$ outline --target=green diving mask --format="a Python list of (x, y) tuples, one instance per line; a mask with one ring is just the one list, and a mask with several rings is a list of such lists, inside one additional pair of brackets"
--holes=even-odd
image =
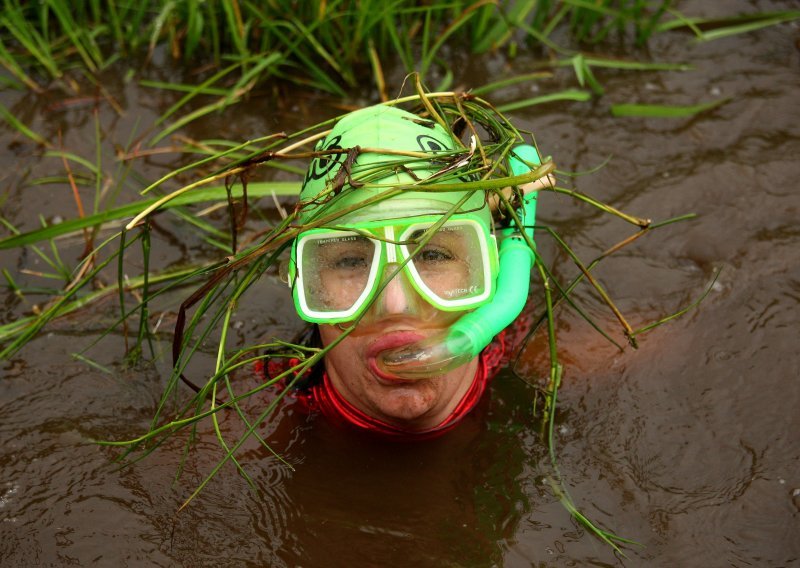
[(357, 319), (371, 303), (386, 277), (401, 271), (420, 297), (439, 310), (450, 312), (474, 309), (489, 302), (494, 295), (498, 266), (498, 253), (495, 239), (481, 218), (472, 214), (456, 214), (449, 217), (436, 215), (313, 229), (300, 234), (294, 243), (289, 275), (297, 312), (307, 321), (319, 323), (339, 323)]

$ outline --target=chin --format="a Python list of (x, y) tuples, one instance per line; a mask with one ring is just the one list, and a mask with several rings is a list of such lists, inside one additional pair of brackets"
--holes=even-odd
[(429, 391), (431, 387), (418, 381), (413, 384), (406, 384), (389, 387), (391, 392), (384, 392), (381, 396), (373, 398), (372, 403), (384, 416), (384, 420), (397, 424), (411, 426), (420, 421), (424, 421), (438, 402), (435, 393)]

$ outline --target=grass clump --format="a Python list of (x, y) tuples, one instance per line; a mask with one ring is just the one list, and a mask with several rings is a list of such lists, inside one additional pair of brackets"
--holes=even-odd
[(614, 36), (627, 39), (635, 45), (642, 45), (655, 33), (686, 27), (706, 41), (797, 18), (797, 12), (756, 14), (727, 21), (712, 21), (687, 17), (672, 9), (672, 1), (614, 0), (587, 2), (580, 0), (519, 0), (512, 2), (473, 0), (427, 3), (405, 0), (272, 1), (261, 3), (238, 0), (221, 2), (138, 0), (77, 1), (51, 0), (40, 2), (5, 0), (0, 30), (0, 59), (8, 71), (28, 89), (39, 91), (50, 81), (64, 79), (66, 73), (77, 67), (96, 73), (122, 58), (138, 58), (146, 66), (158, 53), (197, 66), (211, 65), (218, 70), (233, 68), (238, 77), (233, 93), (277, 78), (342, 96), (362, 88), (364, 72), (372, 69), (374, 86), (382, 84), (385, 65), (399, 63), (406, 73), (414, 71), (426, 76), (435, 69), (445, 84), (453, 78), (444, 52), (467, 52), (475, 56), (501, 50), (512, 56), (521, 49), (544, 48), (559, 54), (575, 50), (563, 44), (563, 29), (574, 46), (593, 46)]
[[(163, 129), (150, 139), (151, 146), (189, 124), (247, 99), (257, 89), (287, 85), (319, 91), (338, 98), (363, 97), (367, 86), (372, 96), (386, 102), (407, 73), (416, 72), (435, 85), (434, 91), (448, 91), (460, 80), (452, 66), (464, 67), (464, 59), (499, 53), (510, 61), (522, 52), (543, 56), (539, 72), (527, 72), (474, 88), (482, 96), (507, 85), (544, 79), (562, 67), (574, 71), (574, 86), (505, 104), (504, 111), (560, 101), (586, 101), (605, 94), (596, 70), (645, 71), (688, 70), (687, 64), (630, 60), (591, 53), (595, 47), (616, 39), (616, 46), (642, 46), (654, 34), (689, 29), (699, 41), (715, 40), (800, 18), (800, 11), (756, 13), (715, 20), (685, 16), (674, 8), (672, 0), (516, 0), (508, 3), (491, 0), (455, 0), (431, 3), (407, 0), (327, 0), (254, 2), (247, 0), (207, 2), (196, 0), (82, 0), (75, 2), (5, 0), (0, 20), (0, 63), (7, 71), (3, 84), (40, 93), (56, 87), (71, 94), (80, 91), (80, 74), (94, 76), (118, 64), (127, 78), (139, 75), (171, 58), (191, 72), (190, 82), (172, 82), (142, 77), (141, 85), (184, 93), (155, 123)], [(641, 104), (635, 109), (621, 103), (610, 110), (617, 115), (678, 117), (704, 112), (716, 105), (706, 102), (682, 107)], [(25, 127), (4, 111), (2, 117), (20, 131)], [(189, 111), (184, 110), (192, 100), (204, 100)]]

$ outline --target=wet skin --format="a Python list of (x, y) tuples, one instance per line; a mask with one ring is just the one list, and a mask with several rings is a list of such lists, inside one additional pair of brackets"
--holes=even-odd
[[(460, 316), (439, 311), (426, 303), (400, 275), (392, 280), (356, 328), (327, 354), (325, 362), (328, 375), (336, 391), (351, 404), (372, 417), (409, 430), (422, 431), (436, 427), (452, 412), (469, 389), (477, 371), (477, 359), (443, 375), (417, 380), (400, 380), (381, 372), (376, 365), (376, 358), (382, 351), (412, 343), (449, 327)], [(327, 346), (344, 332), (339, 327), (331, 325), (319, 325), (323, 344)]]

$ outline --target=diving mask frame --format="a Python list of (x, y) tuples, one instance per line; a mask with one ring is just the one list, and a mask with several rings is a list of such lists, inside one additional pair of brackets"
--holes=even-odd
[[(482, 216), (467, 212), (447, 215), (436, 214), (315, 228), (301, 233), (293, 243), (289, 268), (289, 282), (298, 314), (308, 322), (333, 324), (349, 322), (359, 318), (372, 304), (385, 281), (386, 269), (394, 264), (397, 268), (392, 278), (400, 277), (402, 272), (420, 297), (439, 310), (448, 312), (473, 310), (493, 300), (498, 272), (498, 250), (495, 235), (491, 233)], [(340, 309), (316, 309), (312, 300), (310, 289), (314, 271), (304, 270), (306, 249), (314, 250), (315, 244), (350, 237), (364, 237), (373, 245), (367, 278), (359, 295), (350, 305)], [(472, 252), (480, 259), (480, 267), (475, 280), (456, 297), (449, 297), (435, 291), (418, 269), (416, 258), (427, 243), (439, 233), (456, 230), (465, 231), (470, 244), (478, 248)], [(419, 245), (418, 250), (411, 251), (412, 245)]]

